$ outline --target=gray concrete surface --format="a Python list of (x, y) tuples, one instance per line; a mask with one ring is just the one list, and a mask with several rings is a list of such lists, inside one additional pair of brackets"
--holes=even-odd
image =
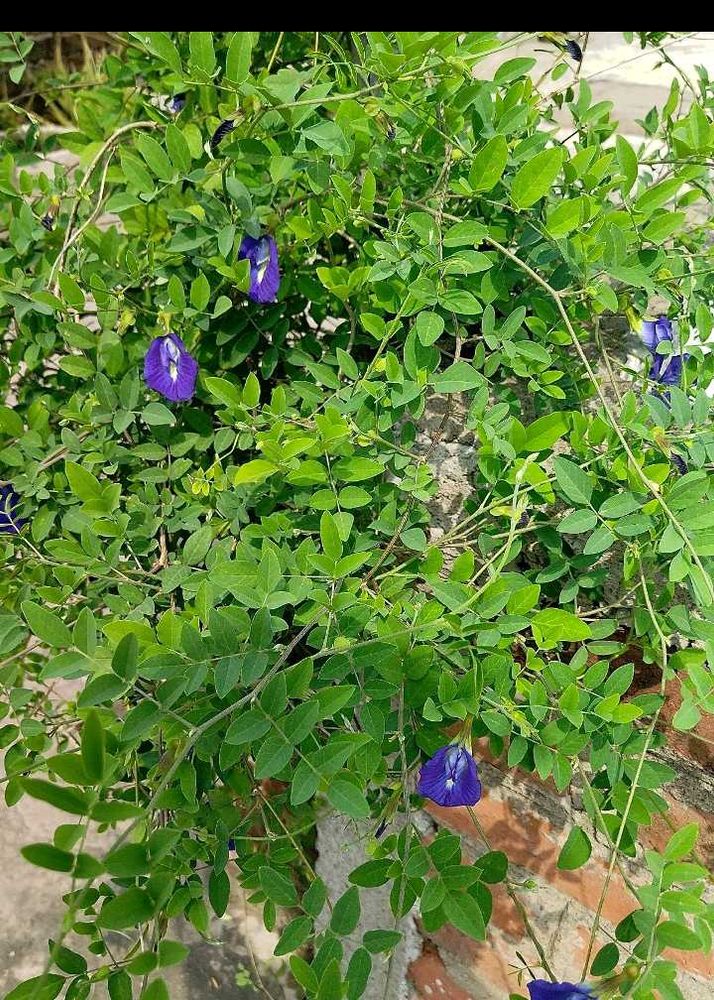
[[(47, 940), (57, 936), (65, 910), (60, 897), (70, 889), (70, 876), (33, 867), (18, 853), (24, 844), (51, 841), (56, 826), (72, 819), (40, 801), (25, 797), (11, 809), (4, 808), (0, 833), (0, 995), (4, 995), (19, 982), (41, 973), (48, 951)], [(191, 948), (189, 960), (162, 972), (170, 987), (171, 1000), (255, 1000), (269, 996), (276, 1000), (295, 1000), (295, 993), (286, 983), (287, 960), (275, 958), (272, 953), (279, 935), (264, 930), (259, 910), (248, 903), (234, 876), (229, 911), (222, 919), (212, 921), (211, 940), (204, 940), (184, 921), (175, 921), (167, 937), (182, 941)], [(73, 935), (67, 941), (67, 945), (82, 952), (82, 938)], [(99, 966), (102, 960), (88, 956), (91, 968)], [(229, 862), (229, 873), (235, 873), (235, 864)], [(100, 855), (102, 845), (98, 843), (96, 853)]]
[[(406, 1000), (409, 990), (406, 977), (409, 964), (421, 952), (421, 940), (416, 929), (413, 915), (409, 914), (396, 925), (389, 903), (391, 882), (385, 886), (360, 890), (361, 916), (355, 932), (342, 938), (345, 966), (352, 954), (362, 943), (363, 933), (372, 930), (400, 930), (404, 940), (395, 950), (391, 958), (381, 954), (373, 956), (372, 976), (362, 1000)], [(318, 830), (316, 872), (325, 882), (330, 900), (334, 903), (350, 886), (348, 875), (352, 870), (370, 860), (364, 846), (373, 835), (374, 823), (349, 821), (345, 817), (328, 814), (319, 819)], [(321, 915), (323, 927), (327, 922), (329, 913), (326, 908)]]

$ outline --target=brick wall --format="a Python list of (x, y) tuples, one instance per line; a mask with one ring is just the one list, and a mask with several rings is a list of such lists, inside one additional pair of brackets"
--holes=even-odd
[[(552, 784), (522, 772), (507, 770), (502, 761), (489, 759), (486, 741), (479, 741), (473, 749), (480, 762), (484, 794), (476, 812), (494, 848), (506, 851), (511, 862), (510, 878), (517, 882), (530, 878), (538, 884), (536, 890), (519, 893), (530, 919), (559, 977), (577, 981), (585, 958), (593, 916), (605, 879), (609, 853), (605, 839), (593, 831), (576, 791), (560, 795)], [(519, 988), (515, 967), (521, 967), (517, 951), (536, 969), (538, 958), (515, 907), (502, 887), (495, 885), (493, 914), (486, 942), (478, 943), (449, 927), (429, 936), (418, 922), (422, 937), (422, 952), (408, 967), (413, 1000), (504, 1000), (511, 992), (527, 994), (525, 983)], [(671, 807), (668, 819), (675, 829), (691, 821), (700, 823), (699, 859), (710, 867), (714, 858), (714, 748), (709, 732), (674, 736), (675, 748), (659, 757), (675, 768), (678, 778), (667, 788)], [(679, 984), (687, 1000), (709, 1000), (714, 994), (714, 958), (680, 950), (664, 957), (674, 957), (681, 969)], [(616, 924), (636, 907), (617, 870), (605, 898), (600, 932), (594, 952), (609, 940)], [(466, 809), (445, 809), (432, 805), (428, 811), (435, 827), (445, 827), (462, 835), (465, 855), (478, 856), (484, 849)], [(574, 822), (587, 830), (594, 845), (589, 863), (575, 871), (562, 871), (555, 867), (560, 850)], [(651, 827), (641, 830), (641, 847), (663, 847), (673, 830), (660, 816)], [(647, 881), (645, 870), (637, 861), (627, 862), (626, 874), (636, 884)], [(675, 688), (670, 694), (674, 712), (678, 696)]]

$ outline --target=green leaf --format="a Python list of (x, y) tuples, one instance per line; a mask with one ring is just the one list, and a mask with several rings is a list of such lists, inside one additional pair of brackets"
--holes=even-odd
[(169, 408), (163, 404), (158, 402), (151, 402), (143, 410), (141, 415), (144, 421), (150, 426), (157, 426), (172, 425), (176, 423), (176, 418)]
[(547, 212), (547, 229), (553, 237), (560, 238), (578, 228), (584, 220), (587, 209), (587, 200), (581, 197), (564, 200)]
[(209, 879), (208, 894), (211, 905), (217, 917), (221, 917), (225, 914), (228, 904), (230, 896), (230, 881), (228, 875), (225, 870), (219, 871), (212, 871)]
[(17, 985), (5, 996), (4, 1000), (54, 1000), (62, 990), (66, 981), (65, 977), (52, 973), (31, 978)]
[(111, 1000), (132, 1000), (133, 994), (131, 978), (126, 971), (122, 970), (111, 974), (107, 982), (108, 993)]
[(66, 302), (73, 308), (77, 310), (82, 310), (85, 305), (85, 296), (83, 291), (74, 279), (69, 275), (59, 271), (58, 276), (58, 281), (62, 295)]
[(601, 526), (594, 531), (587, 541), (583, 549), (583, 555), (595, 555), (605, 551), (616, 541), (616, 537), (610, 529), (606, 526)]
[(475, 940), (482, 941), (486, 939), (486, 931), (483, 916), (475, 899), (465, 892), (447, 894), (442, 905), (446, 917), (456, 928)]
[(301, 947), (312, 933), (312, 922), (310, 918), (306, 916), (298, 916), (289, 922), (283, 930), (279, 940), (274, 949), (274, 955), (278, 957), (294, 951)]
[(323, 551), (330, 559), (339, 560), (342, 554), (342, 544), (335, 519), (327, 510), (322, 515), (320, 521), (320, 534)]
[(357, 1000), (364, 997), (372, 970), (372, 960), (368, 950), (364, 947), (358, 947), (353, 953), (349, 962), (346, 976), (348, 984), (347, 1000)]
[[(185, 173), (191, 169), (191, 155), (189, 146), (181, 130), (174, 123), (169, 123), (166, 130), (166, 139), (168, 152), (173, 164), (180, 172)], [(183, 297), (182, 287), (178, 281), (180, 292), (178, 302), (181, 309), (186, 304), (180, 301)], [(169, 290), (173, 303), (177, 305), (175, 285), (172, 293), (171, 287)], [(178, 280), (174, 274), (170, 281)]]
[(333, 474), (338, 480), (349, 482), (359, 482), (384, 474), (384, 466), (376, 460), (365, 458), (345, 458), (337, 461), (333, 467)]
[(278, 470), (278, 467), (271, 462), (263, 459), (255, 459), (240, 467), (236, 472), (233, 479), (234, 485), (250, 484), (263, 482), (270, 476)]
[(213, 530), (211, 526), (206, 524), (189, 536), (184, 545), (182, 559), (186, 564), (196, 566), (202, 564), (210, 548), (213, 538)]
[(461, 392), (480, 387), (485, 383), (484, 376), (467, 361), (458, 361), (449, 366), (445, 371), (434, 376), (432, 382), (435, 392), (446, 394)]
[(363, 940), (364, 944), (368, 951), (374, 954), (391, 951), (401, 942), (403, 935), (398, 931), (377, 929), (364, 932)]
[(137, 33), (132, 33), (144, 43), (150, 51), (156, 55), (178, 74), (181, 74), (182, 70), (180, 57), (177, 48), (166, 32), (139, 32)]
[(174, 169), (168, 155), (160, 144), (154, 138), (142, 133), (138, 133), (135, 140), (142, 157), (152, 171), (161, 181), (170, 182), (174, 175)]
[(474, 156), (469, 174), (469, 182), (472, 189), (478, 192), (490, 191), (497, 184), (504, 172), (508, 156), (508, 146), (505, 137), (501, 135), (496, 135), (486, 143), (485, 147)]
[(416, 329), (417, 335), (421, 343), (425, 346), (430, 346), (437, 341), (443, 332), (445, 324), (443, 319), (439, 314), (428, 311), (423, 311), (418, 314), (416, 320)]
[(88, 799), (84, 794), (72, 788), (58, 785), (44, 780), (25, 777), (20, 779), (21, 788), (33, 798), (46, 802), (63, 811), (78, 815), (86, 815), (88, 811)]
[(568, 515), (558, 524), (557, 529), (558, 533), (565, 533), (576, 534), (591, 531), (595, 526), (597, 522), (596, 514), (591, 510), (580, 509), (572, 512)]
[(210, 296), (210, 286), (208, 280), (202, 272), (192, 282), (190, 290), (190, 300), (195, 309), (200, 312), (204, 311), (208, 303)]
[(354, 783), (343, 777), (336, 777), (329, 785), (327, 795), (329, 802), (340, 812), (354, 819), (366, 819), (370, 813), (369, 805), (363, 793)]
[(355, 885), (362, 887), (377, 887), (386, 883), (389, 879), (389, 872), (393, 865), (392, 859), (381, 859), (369, 861), (359, 866), (350, 873), (348, 877), (349, 881)]
[(158, 978), (151, 981), (141, 993), (140, 1000), (170, 1000), (169, 990), (165, 980)]
[(122, 637), (117, 646), (112, 657), (112, 670), (116, 675), (124, 680), (130, 680), (135, 677), (138, 669), (138, 657), (139, 647), (136, 633), (130, 632)]
[(106, 899), (97, 918), (97, 925), (105, 929), (118, 930), (134, 927), (151, 919), (156, 905), (146, 890), (133, 887), (127, 889), (121, 894), (113, 898)]
[(660, 948), (669, 947), (682, 950), (700, 950), (702, 946), (702, 941), (696, 933), (684, 925), (670, 920), (659, 924), (656, 929), (656, 937)]
[(87, 708), (113, 701), (121, 695), (128, 686), (127, 681), (111, 673), (98, 675), (87, 683), (77, 700), (78, 707)]
[(54, 612), (50, 611), (31, 601), (24, 601), (21, 605), (22, 612), (35, 636), (52, 647), (68, 647), (72, 645), (72, 635), (69, 629)]
[(242, 84), (249, 74), (253, 41), (253, 32), (236, 32), (232, 37), (226, 56), (226, 78), (233, 83)]
[(549, 192), (561, 169), (564, 155), (563, 149), (559, 147), (543, 150), (530, 159), (519, 169), (514, 178), (511, 190), (511, 199), (517, 208), (523, 209), (532, 205)]
[(87, 777), (94, 783), (100, 783), (103, 777), (105, 766), (105, 734), (99, 715), (94, 709), (88, 713), (82, 728), (81, 749), (82, 758)]
[(579, 466), (561, 456), (557, 456), (552, 463), (558, 485), (569, 500), (580, 505), (586, 505), (590, 503), (593, 488), (589, 477)]
[(590, 626), (575, 615), (562, 609), (550, 608), (537, 612), (532, 619), (532, 629), (535, 640), (539, 647), (543, 649), (552, 649), (560, 642), (576, 642), (589, 638), (591, 634)]
[(669, 861), (678, 861), (690, 854), (696, 844), (699, 833), (699, 825), (696, 823), (690, 823), (676, 831), (669, 840), (664, 851), (664, 857)]
[(213, 33), (208, 31), (194, 31), (189, 33), (189, 42), (190, 60), (193, 67), (201, 71), (208, 77), (212, 75), (216, 65), (216, 61), (213, 43)]
[(71, 872), (74, 866), (74, 855), (69, 852), (61, 850), (50, 844), (36, 843), (23, 846), (20, 852), (25, 859), (33, 865), (54, 871), (63, 872)]
[(567, 433), (569, 428), (568, 414), (564, 412), (554, 412), (538, 419), (526, 428), (526, 436), (524, 444), (519, 450), (523, 452), (536, 453), (543, 450), (551, 448), (553, 444)]
[(65, 472), (71, 489), (74, 495), (85, 501), (100, 499), (103, 494), (103, 489), (98, 479), (89, 471), (83, 467), (69, 460), (65, 462)]
[(184, 943), (176, 941), (164, 939), (159, 943), (158, 954), (160, 967), (164, 967), (180, 963), (188, 956), (190, 950)]
[(260, 382), (254, 372), (251, 372), (247, 377), (242, 393), (242, 399), (243, 405), (251, 409), (257, 406), (260, 400), (261, 390)]
[(474, 864), (474, 867), (478, 869), (482, 881), (488, 884), (496, 884), (505, 880), (508, 873), (508, 859), (506, 854), (501, 851), (489, 851), (479, 857)]
[(341, 896), (334, 905), (330, 924), (331, 931), (342, 936), (351, 934), (357, 926), (361, 913), (359, 891), (357, 887), (352, 887)]
[(259, 869), (259, 880), (261, 888), (268, 898), (280, 906), (294, 906), (297, 902), (297, 893), (294, 885), (290, 878), (277, 870), (266, 865)]
[(620, 954), (619, 949), (614, 942), (609, 942), (597, 952), (590, 969), (591, 974), (595, 976), (603, 976), (608, 974), (614, 970), (620, 959)]
[(562, 870), (575, 870), (585, 864), (590, 858), (592, 851), (592, 845), (586, 832), (580, 826), (574, 826), (570, 831), (568, 837), (559, 854), (557, 862), (557, 867)]
[(254, 770), (256, 778), (261, 779), (277, 776), (291, 760), (293, 748), (281, 735), (272, 735), (261, 744), (256, 756)]
[[(458, 315), (473, 316), (480, 314), (483, 308), (480, 302), (472, 293), (465, 289), (455, 288), (451, 288), (439, 294), (438, 299), (439, 305), (443, 308)], [(468, 362), (457, 362), (456, 364), (468, 365)]]
[(671, 200), (679, 189), (684, 181), (682, 177), (674, 177), (649, 187), (637, 198), (634, 204), (635, 210), (648, 216)]
[(636, 182), (638, 173), (638, 164), (637, 157), (629, 142), (621, 135), (616, 135), (616, 152), (619, 168), (623, 176), (620, 186), (621, 195), (626, 196), (630, 191)]
[(204, 377), (204, 384), (212, 396), (213, 396), (226, 406), (236, 408), (241, 405), (241, 393), (238, 387), (226, 379), (210, 376)]

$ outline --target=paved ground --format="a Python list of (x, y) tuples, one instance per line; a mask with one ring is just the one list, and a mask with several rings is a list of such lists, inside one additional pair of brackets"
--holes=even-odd
[[(32, 867), (20, 858), (19, 849), (25, 843), (51, 840), (52, 831), (63, 818), (50, 807), (26, 798), (18, 806), (4, 812), (0, 830), (0, 990), (4, 995), (15, 983), (40, 972), (45, 958), (47, 938), (55, 935), (63, 912), (59, 897), (68, 885), (66, 877)], [(286, 1000), (290, 995), (281, 981), (284, 964), (271, 958), (276, 937), (264, 931), (258, 914), (247, 907), (237, 892), (226, 917), (213, 928), (218, 943), (208, 943), (177, 928), (175, 932), (193, 945), (189, 961), (171, 971), (171, 1000), (250, 1000), (267, 995), (250, 983), (255, 980), (250, 953), (245, 940), (249, 940), (270, 994), (277, 1000)], [(612, 100), (622, 131), (633, 136), (642, 133), (636, 119), (641, 119), (651, 107), (666, 100), (674, 69), (666, 64), (657, 68), (662, 59), (651, 52), (643, 56), (638, 47), (627, 45), (618, 32), (592, 32), (588, 43), (580, 75), (592, 88), (594, 100)], [(701, 32), (666, 45), (667, 54), (692, 79), (696, 78), (696, 65), (705, 65), (714, 76), (714, 32)], [(511, 50), (509, 56), (534, 52), (544, 72), (553, 58), (544, 44), (530, 42)], [(570, 75), (553, 84), (545, 80), (544, 89), (563, 88)], [(479, 76), (490, 75), (491, 62), (480, 64)]]
[[(31, 866), (19, 855), (20, 846), (35, 842), (51, 842), (54, 828), (69, 818), (44, 804), (26, 797), (11, 809), (5, 809), (0, 826), (0, 994), (4, 996), (17, 983), (40, 973), (47, 954), (47, 939), (56, 937), (65, 910), (60, 898), (70, 887), (70, 877)], [(260, 969), (261, 978), (274, 1000), (291, 1000), (293, 993), (284, 986), (286, 962), (274, 958), (272, 954), (278, 935), (265, 931), (258, 910), (248, 905), (234, 880), (234, 891), (228, 913), (223, 919), (214, 921), (212, 929), (213, 941), (204, 941), (184, 922), (176, 922), (169, 936), (183, 941), (192, 948), (189, 961), (166, 970), (173, 1000), (254, 1000), (265, 995), (252, 984), (256, 981), (253, 960)]]

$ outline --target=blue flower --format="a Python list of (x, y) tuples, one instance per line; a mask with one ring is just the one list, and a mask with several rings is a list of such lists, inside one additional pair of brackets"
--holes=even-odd
[(150, 388), (158, 392), (171, 401), (188, 401), (193, 397), (199, 365), (186, 349), (180, 337), (173, 332), (152, 340), (145, 357), (144, 370), (145, 381)]
[(577, 985), (567, 982), (555, 983), (545, 980), (535, 980), (527, 984), (531, 1000), (596, 1000), (591, 987), (586, 984)]
[(673, 330), (671, 322), (665, 316), (660, 316), (658, 320), (654, 321), (643, 321), (642, 326), (642, 336), (646, 347), (654, 354), (658, 345), (665, 341), (673, 342)]
[(229, 133), (235, 129), (235, 120), (228, 119), (221, 122), (213, 134), (210, 143), (210, 148), (212, 153), (215, 153), (223, 139)]
[(419, 794), (442, 806), (454, 806), (475, 805), (481, 798), (481, 786), (475, 761), (470, 752), (462, 744), (450, 744), (439, 749), (421, 768), (417, 788)]
[(268, 303), (276, 300), (280, 284), (280, 276), (277, 249), (274, 239), (270, 236), (264, 236), (257, 239), (247, 235), (243, 238), (239, 251), (239, 259), (248, 259), (250, 264), (250, 287), (247, 295), (252, 301), (260, 303)]
[(18, 518), (16, 513), (21, 501), (11, 484), (0, 486), (0, 533), (11, 534), (19, 534), (21, 530), (27, 522), (27, 519)]
[(658, 346), (665, 342), (673, 343), (673, 331), (672, 324), (665, 316), (661, 316), (655, 321), (643, 321), (642, 328), (642, 335), (644, 343), (652, 355), (652, 362), (649, 374), (650, 379), (665, 387), (678, 386), (681, 380), (683, 363), (689, 355), (674, 354), (664, 355), (657, 353)]
[(167, 105), (168, 110), (172, 113), (178, 115), (184, 108), (187, 102), (187, 98), (185, 93), (180, 93), (169, 98)]

